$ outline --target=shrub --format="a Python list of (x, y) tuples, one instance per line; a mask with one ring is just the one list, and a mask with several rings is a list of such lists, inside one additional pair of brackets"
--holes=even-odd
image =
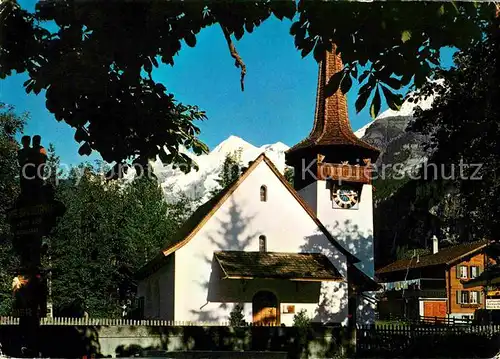
[(308, 312), (304, 309), (301, 310), (295, 314), (293, 320), (293, 326), (303, 328), (307, 328), (309, 327), (311, 323), (311, 319), (308, 317), (307, 313)]
[(236, 304), (230, 313), (229, 320), (230, 326), (242, 326), (246, 325), (246, 323), (244, 319), (243, 309), (243, 305), (241, 304)]

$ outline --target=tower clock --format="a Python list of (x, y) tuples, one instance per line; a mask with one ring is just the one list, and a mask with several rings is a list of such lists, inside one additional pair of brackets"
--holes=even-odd
[(345, 185), (340, 185), (338, 186), (333, 186), (331, 191), (333, 208), (348, 209), (359, 209), (360, 189), (353, 186)]

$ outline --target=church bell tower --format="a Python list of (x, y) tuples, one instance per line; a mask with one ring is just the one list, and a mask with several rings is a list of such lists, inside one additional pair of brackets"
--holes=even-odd
[(294, 187), (314, 211), (319, 219), (328, 229), (341, 245), (361, 261), (356, 266), (372, 279), (374, 275), (373, 240), (373, 207), (371, 177), (371, 163), (375, 162), (380, 153), (378, 149), (356, 137), (349, 123), (346, 97), (339, 88), (332, 96), (327, 97), (325, 91), (328, 82), (332, 75), (342, 70), (342, 61), (333, 44), (331, 51), (326, 52), (319, 66), (315, 114), (313, 128), (308, 136), (286, 152), (286, 163), (294, 168)]

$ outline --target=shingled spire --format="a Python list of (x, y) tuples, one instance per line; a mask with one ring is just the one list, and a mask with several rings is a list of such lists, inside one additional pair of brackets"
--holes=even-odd
[(326, 87), (331, 76), (342, 70), (343, 66), (340, 55), (336, 51), (336, 46), (332, 45), (332, 51), (325, 52), (324, 58), (320, 63), (317, 90), (315, 114), (313, 128), (308, 137), (288, 150), (286, 154), (286, 163), (293, 166), (304, 159), (315, 158), (318, 153), (324, 155), (327, 162), (336, 163), (348, 161), (354, 164), (359, 163), (368, 158), (375, 161), (379, 154), (379, 150), (365, 142), (357, 138), (353, 132), (349, 122), (346, 97), (339, 88), (331, 97), (326, 97)]

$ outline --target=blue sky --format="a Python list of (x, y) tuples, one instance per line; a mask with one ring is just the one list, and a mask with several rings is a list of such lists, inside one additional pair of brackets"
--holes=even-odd
[[(206, 112), (208, 120), (197, 123), (201, 129), (200, 137), (211, 149), (231, 135), (236, 135), (257, 146), (280, 141), (290, 146), (296, 143), (308, 134), (312, 126), (317, 76), (317, 64), (312, 55), (303, 59), (294, 46), (293, 36), (289, 35), (290, 21), (281, 22), (273, 16), (251, 34), (247, 34), (235, 44), (247, 67), (244, 93), (240, 88), (240, 72), (235, 67), (220, 28), (216, 26), (202, 30), (198, 35), (196, 48), (190, 48), (184, 45), (176, 58), (174, 66), (162, 65), (153, 72), (154, 80), (162, 82), (178, 101), (188, 104), (197, 105)], [(28, 111), (31, 115), (31, 120), (25, 130), (27, 135), (40, 134), (44, 144), (53, 143), (63, 163), (74, 164), (100, 157), (95, 154), (90, 157), (77, 155), (78, 145), (74, 140), (74, 130), (64, 123), (58, 123), (46, 109), (44, 93), (27, 95), (22, 85), (27, 78), (27, 74), (19, 74), (0, 81), (0, 101), (14, 105), (18, 112)], [(367, 109), (356, 115), (354, 107), (356, 85), (348, 95), (350, 119), (354, 130), (369, 122), (370, 118)], [(35, 1), (20, 1), (24, 6), (31, 10)]]

